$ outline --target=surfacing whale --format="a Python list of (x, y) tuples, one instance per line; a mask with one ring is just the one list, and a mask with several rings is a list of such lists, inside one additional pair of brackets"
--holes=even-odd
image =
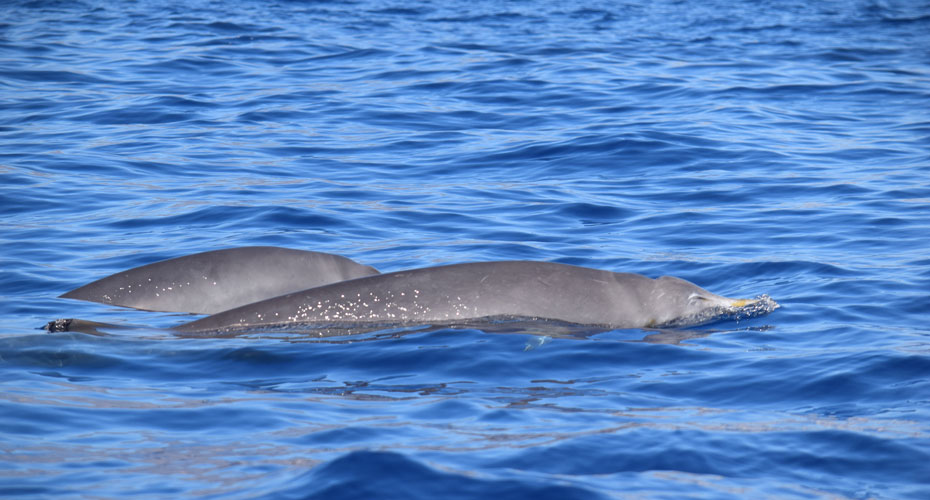
[(361, 277), (286, 294), (225, 311), (175, 327), (180, 332), (217, 332), (284, 325), (304, 325), (308, 326), (444, 324), (485, 319), (518, 318), (553, 320), (582, 325), (595, 325), (616, 328), (674, 328), (698, 325), (727, 317), (744, 318), (766, 314), (779, 306), (765, 294), (757, 299), (732, 299), (714, 294), (682, 279), (667, 276), (655, 279), (636, 274), (612, 272), (550, 262), (503, 261), (447, 265)]
[(119, 272), (63, 294), (59, 297), (76, 299), (154, 311), (212, 314), (288, 293), (355, 278), (378, 274), (377, 270), (338, 255), (268, 246), (254, 246), (211, 251), (170, 259)]

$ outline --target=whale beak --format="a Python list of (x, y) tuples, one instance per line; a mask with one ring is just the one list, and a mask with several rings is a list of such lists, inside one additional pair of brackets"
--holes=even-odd
[(781, 306), (766, 294), (764, 294), (754, 299), (729, 299), (729, 307), (739, 310), (749, 316), (753, 316), (770, 313)]

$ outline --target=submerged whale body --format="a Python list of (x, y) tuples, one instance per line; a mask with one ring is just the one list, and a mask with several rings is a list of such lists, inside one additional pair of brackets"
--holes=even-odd
[[(551, 262), (509, 261), (456, 264), (379, 274), (375, 269), (336, 255), (268, 247), (249, 247), (201, 253), (160, 262), (114, 274), (61, 296), (151, 310), (212, 314), (173, 328), (186, 335), (280, 326), (316, 327), (322, 332), (345, 327), (371, 328), (406, 325), (449, 325), (499, 319), (532, 319), (611, 328), (671, 328), (693, 326), (725, 318), (743, 318), (766, 314), (779, 306), (765, 295), (755, 299), (732, 299), (712, 293), (682, 279), (665, 276), (655, 280), (638, 274), (613, 272)], [(89, 322), (51, 321), (46, 328), (54, 332)]]
[(256, 246), (209, 251), (166, 260), (123, 271), (101, 279), (61, 295), (63, 297), (154, 311), (211, 314), (287, 293), (359, 277), (378, 274), (377, 270), (338, 255), (276, 247)]
[(557, 263), (524, 261), (505, 261), (449, 265), (375, 275), (304, 290), (246, 305), (178, 326), (177, 330), (185, 332), (211, 331), (279, 325), (359, 325), (449, 324), (488, 318), (526, 318), (555, 320), (574, 324), (606, 326), (614, 328), (650, 328), (694, 326), (727, 316), (749, 316), (771, 311), (777, 305), (766, 297), (754, 300), (726, 298), (707, 291), (687, 281), (672, 277), (652, 279), (636, 274), (611, 272)]

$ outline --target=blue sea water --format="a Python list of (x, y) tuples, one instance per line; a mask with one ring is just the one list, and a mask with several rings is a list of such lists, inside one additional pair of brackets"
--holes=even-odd
[[(422, 1), (18, 1), (0, 11), (0, 496), (24, 498), (821, 498), (930, 499), (930, 3), (914, 1)], [(179, 338), (161, 329), (191, 318), (57, 299), (58, 294), (123, 269), (196, 252), (245, 245), (274, 245), (341, 254), (384, 271), (469, 261), (533, 259), (657, 276), (675, 275), (727, 296), (770, 295), (783, 306), (768, 316), (675, 332), (629, 330), (554, 336), (527, 323), (502, 332), (487, 328), (402, 329), (338, 339), (256, 332), (232, 338)], [(39, 326), (62, 316), (153, 327), (101, 336), (43, 332)]]

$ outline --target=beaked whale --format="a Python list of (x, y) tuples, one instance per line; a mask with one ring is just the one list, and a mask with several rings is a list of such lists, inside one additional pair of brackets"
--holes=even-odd
[(341, 256), (325, 253), (266, 246), (249, 246), (204, 252), (161, 261), (120, 272), (67, 292), (59, 297), (76, 299), (154, 311), (211, 314), (292, 292), (364, 276), (378, 274), (377, 270)]
[(714, 294), (682, 279), (666, 276), (655, 279), (632, 273), (617, 273), (558, 263), (526, 261), (502, 261), (446, 265), (362, 277), (291, 293), (235, 308), (174, 327), (180, 332), (221, 331), (280, 325), (374, 325), (445, 324), (482, 319), (511, 318), (547, 319), (582, 325), (594, 325), (615, 328), (669, 328), (699, 325), (725, 316), (748, 317), (770, 312), (778, 305), (765, 295), (755, 300), (728, 298)]
[[(273, 247), (245, 247), (199, 253), (146, 265), (111, 275), (60, 296), (150, 310), (211, 315), (172, 328), (179, 333), (199, 335), (279, 326), (333, 332), (348, 328), (368, 330), (391, 326), (472, 324), (497, 319), (547, 321), (612, 328), (678, 328), (698, 325), (727, 317), (746, 318), (766, 314), (780, 306), (766, 295), (753, 299), (733, 299), (717, 295), (684, 280), (668, 276), (652, 279), (638, 274), (613, 272), (551, 262), (507, 261), (454, 264), (380, 274), (375, 269), (337, 255)], [(78, 320), (54, 320), (45, 327), (50, 331), (75, 331), (76, 325), (90, 325), (94, 331), (108, 325)], [(340, 333), (321, 333), (324, 337)]]

